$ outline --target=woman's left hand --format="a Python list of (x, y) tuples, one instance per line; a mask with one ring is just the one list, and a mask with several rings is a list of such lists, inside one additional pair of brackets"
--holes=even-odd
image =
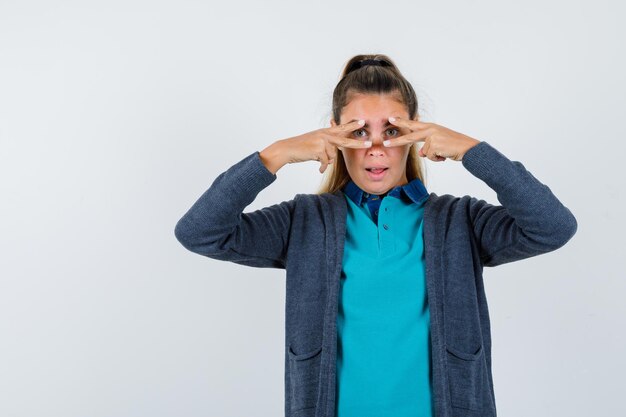
[(415, 120), (396, 117), (389, 117), (390, 123), (401, 128), (406, 128), (410, 130), (410, 133), (383, 142), (385, 147), (400, 146), (417, 142), (425, 142), (419, 152), (419, 156), (424, 157), (437, 162), (443, 161), (447, 158), (457, 161), (461, 161), (465, 153), (471, 148), (481, 142), (481, 141), (439, 125), (432, 123), (426, 123)]

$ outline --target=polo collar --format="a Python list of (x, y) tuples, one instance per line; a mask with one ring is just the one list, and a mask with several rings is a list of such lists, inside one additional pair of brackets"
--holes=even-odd
[(365, 192), (350, 179), (342, 189), (345, 194), (356, 204), (359, 206), (365, 201), (379, 198), (381, 199), (389, 195), (402, 199), (408, 202), (413, 202), (419, 205), (427, 199), (429, 194), (421, 180), (416, 178), (406, 184), (394, 187), (386, 193), (381, 195), (370, 194)]

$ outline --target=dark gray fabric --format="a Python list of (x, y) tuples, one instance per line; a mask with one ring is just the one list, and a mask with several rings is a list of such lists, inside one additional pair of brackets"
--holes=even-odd
[[(556, 250), (568, 242), (577, 231), (577, 222), (571, 211), (560, 202), (548, 187), (539, 181), (519, 162), (510, 160), (487, 142), (483, 141), (467, 151), (462, 160), (463, 167), (494, 190), (501, 205), (493, 205), (475, 197), (431, 194), (424, 205), (424, 239), (427, 287), (431, 321), (434, 408), (437, 417), (459, 416), (480, 417), (496, 416), (495, 397), (492, 378), (490, 322), (482, 275), (483, 266), (491, 267), (524, 259)], [(285, 341), (285, 417), (334, 417), (337, 295), (344, 247), (347, 203), (341, 191), (321, 194), (297, 194), (293, 199), (250, 212), (243, 212), (259, 193), (277, 179), (262, 163), (259, 152), (255, 151), (220, 174), (176, 224), (175, 236), (185, 248), (200, 255), (253, 267), (286, 269)]]

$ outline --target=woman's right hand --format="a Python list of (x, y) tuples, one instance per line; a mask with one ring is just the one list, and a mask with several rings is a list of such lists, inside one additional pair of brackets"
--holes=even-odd
[(371, 141), (364, 141), (356, 139), (352, 139), (346, 136), (363, 125), (364, 121), (355, 121), (345, 124), (319, 129), (300, 135), (291, 138), (280, 140), (280, 151), (285, 159), (286, 163), (294, 163), (312, 160), (316, 160), (321, 162), (320, 173), (324, 173), (328, 165), (333, 163), (336, 159), (337, 153), (337, 148), (366, 148), (371, 146)]

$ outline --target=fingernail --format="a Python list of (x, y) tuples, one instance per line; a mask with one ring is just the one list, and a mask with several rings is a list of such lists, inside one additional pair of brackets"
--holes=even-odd
[(385, 146), (389, 146), (390, 142), (389, 140), (385, 140), (384, 142), (383, 140), (383, 145)]
[(370, 147), (372, 145), (372, 141), (365, 141), (364, 144), (365, 147)]
[(396, 121), (395, 117), (389, 117), (389, 121), (394, 122)]
[(365, 122), (365, 120), (360, 120), (359, 119), (358, 124), (363, 125)]

